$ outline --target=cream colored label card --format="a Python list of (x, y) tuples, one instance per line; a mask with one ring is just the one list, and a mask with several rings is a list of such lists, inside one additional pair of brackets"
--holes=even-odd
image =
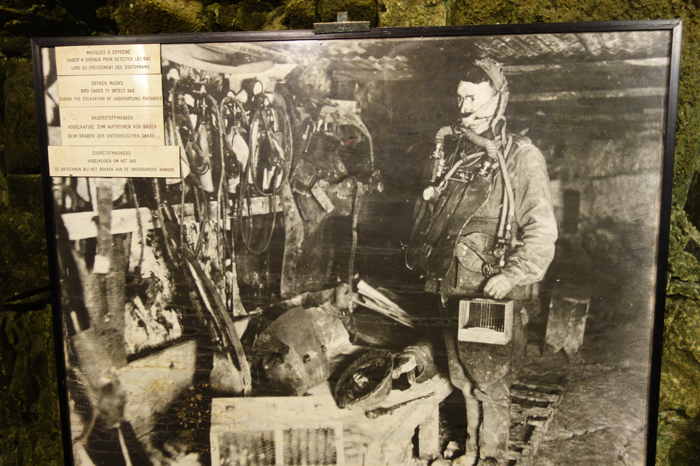
[(163, 107), (126, 107), (112, 108), (106, 107), (70, 108), (62, 108), (60, 112), (61, 124), (62, 144), (66, 146), (107, 145), (131, 146), (140, 145), (159, 146), (164, 145), (164, 128)]
[(56, 59), (58, 75), (96, 75), (129, 74), (157, 74), (161, 73), (160, 52), (160, 44), (126, 44), (124, 45), (105, 45), (56, 47)]
[(114, 76), (94, 76), (90, 77), (78, 76), (58, 76), (59, 108), (94, 106), (162, 106), (162, 84), (160, 75), (116, 75)]
[(171, 178), (180, 176), (180, 167), (179, 148), (175, 146), (134, 147), (86, 147), (48, 146), (50, 176), (108, 177), (156, 177)]

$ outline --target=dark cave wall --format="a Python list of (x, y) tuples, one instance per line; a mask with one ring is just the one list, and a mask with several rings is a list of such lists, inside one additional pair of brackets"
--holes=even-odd
[[(561, 140), (561, 134), (542, 134), (542, 148), (548, 161), (555, 212), (559, 221), (560, 235), (564, 238), (577, 238), (585, 243), (586, 250), (598, 260), (601, 269), (606, 269), (605, 264), (619, 264), (627, 262), (647, 266), (654, 263), (657, 251), (648, 248), (655, 240), (658, 233), (661, 160), (660, 156), (663, 152), (661, 129), (650, 129), (620, 125), (614, 137), (595, 136), (571, 129), (565, 132), (567, 139)], [(603, 236), (608, 237), (606, 246)]]
[[(656, 243), (658, 235), (658, 211), (660, 203), (659, 155), (662, 151), (660, 131), (628, 128), (618, 132), (614, 139), (569, 136), (567, 145), (555, 145), (549, 155), (556, 178), (552, 181), (552, 189), (560, 230), (557, 255), (548, 274), (548, 283), (559, 280), (572, 284), (591, 297), (590, 327), (611, 326), (633, 326), (625, 335), (627, 345), (633, 345), (638, 341), (649, 341), (655, 298), (656, 266), (657, 249), (648, 247)], [(636, 162), (634, 167), (618, 161), (625, 158)]]
[[(28, 37), (35, 35), (77, 35), (302, 28), (319, 19), (332, 20), (337, 10), (348, 9), (352, 19), (366, 19), (383, 26), (453, 25), (681, 18), (685, 21), (670, 239), (669, 282), (667, 290), (657, 465), (698, 464), (700, 439), (697, 422), (700, 415), (700, 286), (700, 235), (697, 230), (699, 183), (690, 189), (692, 179), (698, 176), (698, 154), (700, 147), (700, 110), (696, 104), (700, 90), (700, 15), (695, 0), (643, 2), (608, 0), (568, 0), (557, 3), (539, 0), (519, 4), (505, 1), (462, 2), (451, 0), (312, 1), (308, 0), (269, 1), (121, 0), (82, 1), (76, 0), (40, 1), (11, 0), (0, 6), (0, 80), (2, 84), (2, 141), (0, 162), (0, 245), (0, 298), (47, 282), (47, 277), (38, 180), (39, 156), (36, 148)], [(0, 338), (5, 343), (0, 354), (0, 396), (3, 409), (0, 424), (0, 459), (3, 464), (61, 464), (49, 313), (44, 311), (32, 314), (2, 313), (0, 317)], [(578, 148), (549, 148), (550, 152), (572, 153), (611, 154), (619, 150), (602, 139), (585, 142)], [(620, 187), (610, 191), (618, 198), (627, 182), (642, 182), (643, 174), (618, 175), (607, 182)], [(621, 228), (622, 241), (613, 234), (610, 245), (635, 244), (634, 228)], [(595, 203), (582, 187), (580, 227), (584, 230), (587, 210)], [(647, 145), (628, 140), (630, 147), (653, 147), (653, 137)]]

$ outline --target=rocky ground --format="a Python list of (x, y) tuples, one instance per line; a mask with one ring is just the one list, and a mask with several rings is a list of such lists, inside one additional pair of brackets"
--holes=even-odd
[(529, 372), (562, 374), (566, 379), (564, 395), (540, 447), (534, 464), (538, 466), (569, 465), (645, 465), (646, 449), (646, 400), (649, 380), (648, 345), (649, 326), (641, 314), (636, 321), (614, 325), (593, 315), (589, 320), (586, 337), (578, 357), (569, 361), (563, 353), (546, 355), (527, 368)]

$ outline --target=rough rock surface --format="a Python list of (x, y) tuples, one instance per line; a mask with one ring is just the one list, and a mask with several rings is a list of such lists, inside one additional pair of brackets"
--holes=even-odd
[(195, 0), (133, 0), (128, 2), (119, 2), (110, 10), (103, 11), (103, 14), (107, 14), (114, 19), (121, 34), (139, 34), (190, 31), (196, 32), (204, 29), (206, 23), (203, 17), (203, 7), (202, 2)]
[[(612, 332), (606, 330), (604, 325), (594, 325), (589, 333), (580, 359), (565, 368), (568, 375), (567, 390), (537, 456), (536, 465), (556, 465), (563, 464), (582, 465), (603, 464), (636, 465), (643, 464), (646, 453), (645, 430), (643, 414), (646, 410), (646, 390), (639, 388), (648, 385), (648, 367), (637, 363), (640, 354), (645, 354), (639, 326), (635, 323)], [(637, 341), (628, 342), (629, 348), (616, 348), (617, 342), (632, 339)]]
[(40, 168), (40, 154), (37, 136), (32, 71), (31, 61), (25, 59), (10, 59), (0, 64), (0, 72), (4, 72), (4, 83), (2, 91), (4, 96), (3, 109), (3, 123), (2, 134), (4, 142), (5, 169), (8, 173), (17, 174), (37, 173)]
[(448, 2), (443, 0), (382, 0), (383, 9), (380, 14), (380, 22), (382, 26), (403, 27), (430, 26), (442, 26), (446, 25), (448, 9)]

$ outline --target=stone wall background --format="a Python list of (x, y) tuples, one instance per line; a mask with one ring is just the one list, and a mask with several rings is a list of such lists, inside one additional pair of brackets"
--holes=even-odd
[[(681, 18), (684, 22), (681, 81), (675, 161), (667, 296), (657, 458), (659, 466), (700, 464), (700, 250), (700, 108), (700, 14), (697, 0), (652, 0), (641, 3), (634, 0), (529, 0), (521, 2), (502, 0), (261, 0), (220, 1), (198, 0), (5, 0), (0, 10), (0, 120), (0, 298), (48, 283), (39, 173), (40, 158), (37, 144), (29, 42), (30, 36), (120, 34), (205, 31), (266, 30), (309, 28), (314, 21), (332, 21), (337, 11), (348, 11), (352, 20), (368, 20), (379, 26), (426, 26), (542, 22), (630, 20)], [(0, 464), (62, 464), (50, 310), (25, 313), (0, 312)], [(610, 166), (619, 162), (605, 157), (619, 149), (591, 140), (585, 151), (600, 154), (599, 168), (619, 172), (643, 170), (647, 167)], [(592, 206), (594, 198), (582, 203), (582, 212)], [(624, 176), (608, 182), (626, 183)], [(576, 164), (568, 166), (575, 176)]]

